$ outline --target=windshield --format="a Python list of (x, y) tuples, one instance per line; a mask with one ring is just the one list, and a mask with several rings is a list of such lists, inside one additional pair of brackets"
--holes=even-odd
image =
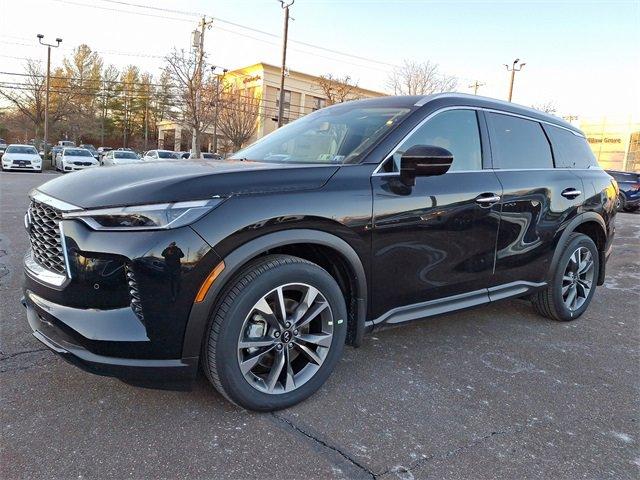
[(139, 159), (139, 158), (134, 152), (120, 151), (116, 151), (118, 152), (114, 152), (114, 158), (119, 159)]
[(175, 152), (163, 151), (158, 151), (158, 157), (164, 159), (178, 159), (179, 157), (179, 153)]
[(304, 117), (274, 132), (248, 147), (235, 154), (230, 158), (279, 163), (312, 163), (333, 164), (352, 163), (358, 160), (358, 156), (393, 128), (410, 110), (406, 108), (370, 107), (344, 104), (324, 109)]
[(75, 156), (88, 157), (92, 157), (91, 153), (89, 151), (82, 149), (67, 149), (63, 152), (65, 156)]
[(10, 153), (31, 154), (38, 154), (37, 149), (36, 151), (35, 147), (29, 146), (9, 146), (6, 150), (5, 154), (6, 153)]
[(92, 145), (81, 145), (81, 148), (84, 148), (91, 151), (95, 151), (96, 150), (94, 146)]

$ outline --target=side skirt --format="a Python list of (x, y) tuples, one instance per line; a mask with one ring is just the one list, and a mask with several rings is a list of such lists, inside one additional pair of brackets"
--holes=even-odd
[(523, 281), (519, 281), (448, 297), (395, 308), (387, 312), (376, 319), (368, 321), (366, 326), (370, 329), (376, 325), (401, 323), (469, 308), (496, 301), (525, 295), (533, 292), (547, 285), (546, 282), (536, 283)]

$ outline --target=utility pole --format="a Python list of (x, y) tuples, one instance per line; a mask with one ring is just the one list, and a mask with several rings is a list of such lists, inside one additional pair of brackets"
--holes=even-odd
[(282, 58), (281, 73), (279, 99), (278, 120), (278, 128), (283, 125), (284, 107), (284, 102), (285, 94), (284, 87), (286, 64), (286, 57), (288, 36), (289, 14), (289, 8), (294, 4), (295, 0), (290, 0), (289, 2), (285, 2), (285, 0), (279, 0), (281, 4), (281, 8), (284, 9), (284, 28), (283, 37)]
[(481, 83), (477, 80), (475, 80), (473, 84), (469, 85), (469, 88), (473, 88), (474, 90), (474, 95), (478, 95), (477, 94), (479, 87), (485, 86), (486, 85), (485, 83)]
[(193, 117), (194, 122), (192, 134), (192, 145), (190, 158), (199, 158), (201, 154), (199, 143), (200, 123), (201, 104), (203, 73), (204, 49), (204, 38), (206, 29), (211, 28), (213, 21), (208, 21), (204, 15), (199, 24), (200, 30), (194, 31), (193, 42), (193, 46), (196, 50), (196, 71), (194, 77), (194, 81), (196, 90), (195, 95), (195, 109)]
[(511, 72), (510, 85), (509, 90), (508, 101), (511, 102), (512, 100), (513, 89), (515, 76), (515, 72), (522, 70), (526, 63), (521, 63), (518, 67), (517, 65), (520, 61), (520, 59), (515, 59), (511, 67), (505, 63), (504, 66), (508, 69), (506, 70)]
[[(213, 135), (213, 147), (214, 153), (218, 154), (218, 142), (217, 129), (219, 109), (220, 93), (220, 85), (221, 79), (224, 80), (224, 76), (228, 70), (226, 68), (222, 68), (222, 76), (216, 76), (216, 80), (215, 89), (216, 87), (215, 96), (214, 114)], [(211, 69), (212, 73), (214, 73), (216, 66), (212, 66)]]
[(145, 97), (145, 115), (144, 136), (144, 147), (145, 153), (148, 149), (148, 111), (149, 113), (148, 106), (148, 95), (149, 91)]
[[(43, 42), (44, 36), (43, 34), (38, 34), (37, 37), (41, 45), (47, 46), (47, 69), (46, 82), (45, 105), (44, 132), (44, 144), (43, 149), (44, 155), (43, 164), (46, 160), (48, 152), (48, 116), (49, 104), (50, 82), (50, 70), (51, 48), (58, 48), (63, 39), (59, 38), (56, 38), (56, 45), (50, 44)], [(53, 157), (51, 160), (51, 164), (53, 167)]]

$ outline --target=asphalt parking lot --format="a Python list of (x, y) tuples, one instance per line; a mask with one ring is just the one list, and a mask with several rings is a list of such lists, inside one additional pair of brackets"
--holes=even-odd
[(2, 434), (0, 441), (0, 478), (28, 478), (330, 478), (565, 479), (640, 478), (640, 213), (618, 215), (615, 248), (604, 287), (600, 287), (588, 312), (575, 323), (557, 323), (538, 317), (526, 301), (514, 300), (372, 333), (360, 349), (349, 348), (328, 383), (313, 397), (299, 406), (272, 414), (252, 414), (229, 405), (202, 377), (191, 392), (173, 392), (135, 388), (113, 379), (89, 375), (59, 359), (32, 336), (21, 305), (22, 259), (27, 243), (22, 220), (27, 204), (27, 191), (56, 175), (47, 171), (42, 174), (0, 173), (0, 410)]

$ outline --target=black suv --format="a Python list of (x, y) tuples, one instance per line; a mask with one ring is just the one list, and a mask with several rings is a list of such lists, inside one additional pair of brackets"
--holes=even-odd
[(360, 346), (364, 333), (384, 325), (418, 319), (511, 297), (529, 297), (538, 313), (560, 322), (576, 319), (585, 311), (604, 275), (614, 233), (617, 185), (596, 163), (581, 132), (566, 122), (534, 110), (476, 96), (445, 94), (422, 97), (388, 97), (350, 102), (322, 109), (290, 124), (225, 160), (214, 163), (189, 161), (137, 163), (103, 171), (97, 168), (57, 178), (33, 191), (26, 222), (32, 248), (25, 258), (27, 317), (36, 337), (68, 360), (88, 370), (138, 384), (184, 387), (201, 369), (220, 392), (230, 400), (248, 409), (271, 410), (289, 406), (308, 397), (323, 384), (340, 358), (345, 343)]

